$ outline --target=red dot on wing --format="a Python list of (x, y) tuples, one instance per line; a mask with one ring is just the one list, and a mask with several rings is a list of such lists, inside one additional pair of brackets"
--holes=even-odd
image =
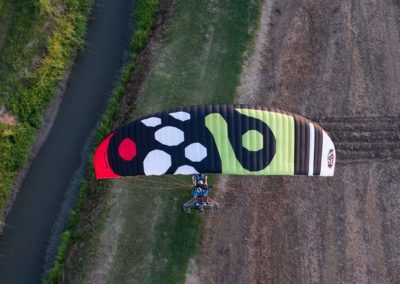
[(121, 158), (127, 161), (131, 161), (136, 155), (136, 143), (132, 140), (128, 138), (125, 138), (120, 144), (118, 148), (118, 152)]

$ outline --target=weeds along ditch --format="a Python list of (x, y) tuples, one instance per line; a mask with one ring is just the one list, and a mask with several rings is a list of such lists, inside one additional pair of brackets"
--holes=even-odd
[(43, 119), (44, 113), (51, 100), (58, 91), (62, 81), (67, 74), (75, 56), (77, 50), (82, 47), (89, 13), (94, 0), (73, 0), (69, 1), (55, 0), (50, 1), (24, 0), (16, 1), (0, 0), (0, 21), (3, 33), (0, 39), (0, 108), (10, 116), (14, 118), (11, 123), (0, 120), (0, 210), (3, 214), (10, 199), (15, 178), (26, 162)]

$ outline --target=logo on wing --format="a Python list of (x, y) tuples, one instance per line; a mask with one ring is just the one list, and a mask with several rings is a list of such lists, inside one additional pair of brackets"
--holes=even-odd
[(334, 150), (332, 149), (330, 149), (328, 155), (327, 159), (328, 163), (328, 167), (331, 169), (332, 168), (334, 164), (335, 158)]

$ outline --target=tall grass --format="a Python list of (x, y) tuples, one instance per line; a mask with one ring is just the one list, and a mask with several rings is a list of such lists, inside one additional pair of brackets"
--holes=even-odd
[[(0, 210), (4, 210), (5, 202), (11, 193), (11, 186), (17, 172), (23, 165), (26, 160), (25, 152), (26, 154), (31, 147), (30, 138), (34, 136), (34, 131), (31, 127), (27, 127), (23, 125), (19, 125), (13, 126), (0, 123), (0, 195)], [(14, 146), (18, 144), (18, 147)]]
[(71, 58), (77, 47), (82, 46), (86, 23), (85, 16), (92, 0), (78, 1), (80, 0), (72, 0), (64, 3), (62, 10), (49, 7), (47, 2), (40, 1), (41, 5), (40, 7), (52, 20), (55, 27), (51, 36), (47, 39), (45, 56), (41, 60), (40, 65), (26, 76), (26, 81), (24, 86), (17, 86), (16, 91), (10, 94), (7, 101), (8, 110), (17, 115), (20, 122), (29, 124), (33, 127), (39, 127), (43, 116), (43, 113), (60, 81), (63, 77), (67, 68), (71, 63)]
[[(130, 45), (131, 52), (126, 64), (123, 68), (117, 84), (109, 101), (108, 106), (96, 135), (96, 145), (111, 131), (111, 124), (117, 113), (119, 103), (125, 91), (126, 86), (134, 69), (137, 55), (141, 51), (145, 45), (158, 10), (159, 4), (159, 0), (139, 0), (135, 12), (136, 29), (133, 35)], [(92, 157), (89, 160), (87, 175), (81, 184), (79, 201), (75, 208), (71, 211), (66, 231), (62, 234), (56, 258), (52, 269), (48, 271), (46, 278), (45, 283), (58, 283), (60, 279), (62, 270), (65, 264), (65, 260), (68, 249), (72, 241), (77, 237), (74, 233), (82, 211), (86, 203), (90, 189), (90, 181), (95, 179), (93, 170)], [(94, 190), (98, 190), (105, 187), (107, 182), (99, 182)]]

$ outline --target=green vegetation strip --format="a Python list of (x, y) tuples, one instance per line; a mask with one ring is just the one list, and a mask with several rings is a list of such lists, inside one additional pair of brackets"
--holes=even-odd
[(0, 108), (6, 106), (8, 115), (15, 118), (13, 122), (0, 122), (0, 212), (4, 211), (6, 203), (11, 193), (13, 184), (18, 172), (27, 161), (28, 155), (42, 120), (45, 110), (58, 88), (72, 62), (77, 49), (82, 46), (85, 33), (87, 19), (93, 0), (31, 0), (9, 1), (2, 0), (0, 8), (8, 11), (0, 11), (12, 15), (4, 28), (4, 37), (0, 42)]
[[(111, 96), (106, 112), (102, 118), (102, 122), (98, 130), (95, 141), (96, 146), (111, 130), (112, 122), (118, 110), (119, 103), (125, 91), (125, 88), (128, 83), (135, 66), (137, 55), (142, 49), (145, 46), (159, 6), (158, 0), (139, 0), (135, 12), (136, 29), (131, 41), (131, 50), (130, 57), (121, 72), (118, 83)], [(95, 180), (92, 161), (92, 156), (88, 166), (88, 173), (81, 184), (80, 195), (78, 203), (74, 209), (70, 214), (66, 231), (62, 234), (57, 254), (53, 268), (47, 272), (45, 283), (58, 283), (60, 279), (62, 270), (65, 264), (66, 256), (68, 249), (73, 241), (79, 240), (81, 236), (76, 232), (76, 228), (81, 217), (81, 213), (88, 199), (91, 190), (103, 190), (108, 187), (108, 183), (104, 181), (97, 183), (95, 188), (90, 188), (90, 181)]]
[[(103, 215), (87, 228), (80, 231), (81, 244), (77, 246), (80, 254), (69, 262), (80, 264), (65, 273), (70, 274), (84, 274), (77, 279), (89, 279), (93, 272), (101, 271), (103, 279), (110, 283), (184, 283), (189, 260), (196, 256), (201, 239), (202, 220), (197, 214), (187, 215), (181, 211), (182, 203), (190, 198), (190, 177), (181, 177), (180, 181), (187, 184), (186, 188), (164, 190), (169, 187), (161, 183), (172, 179), (168, 177), (155, 178), (146, 176), (145, 181), (137, 178), (127, 178), (116, 180), (109, 184), (111, 193), (123, 190), (123, 194), (108, 195), (119, 200), (111, 204), (119, 204), (120, 220), (112, 219), (108, 213)], [(259, 18), (260, 1), (177, 1), (175, 13), (165, 39), (164, 45), (158, 53), (154, 66), (144, 87), (144, 93), (138, 100), (135, 112), (131, 114), (131, 118), (183, 105), (215, 103), (232, 103), (239, 80), (245, 53), (250, 43)], [(107, 229), (117, 223), (121, 225), (119, 232), (115, 231), (107, 240), (103, 238)], [(110, 247), (110, 243), (116, 249), (104, 259), (104, 247)], [(107, 261), (107, 266), (97, 266)], [(109, 129), (100, 135), (105, 137)], [(104, 183), (95, 182), (97, 187)]]

